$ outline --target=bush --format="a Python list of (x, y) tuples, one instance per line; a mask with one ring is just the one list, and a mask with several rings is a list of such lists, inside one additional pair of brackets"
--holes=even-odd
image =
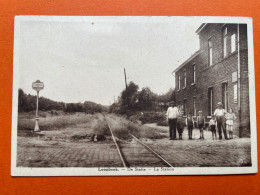
[(156, 125), (161, 126), (168, 126), (168, 122), (166, 120), (162, 120), (156, 123), (158, 124)]
[(91, 136), (91, 141), (94, 141), (94, 138), (96, 135), (97, 141), (101, 141), (106, 139), (106, 135), (111, 135), (109, 128), (105, 120), (101, 120), (99, 118), (94, 126), (93, 132)]
[(143, 124), (148, 123), (156, 123), (161, 122), (166, 120), (165, 113), (161, 112), (147, 112), (145, 113), (139, 118), (140, 120)]

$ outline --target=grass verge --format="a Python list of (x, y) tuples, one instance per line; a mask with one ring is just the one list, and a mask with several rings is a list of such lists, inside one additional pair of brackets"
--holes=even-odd
[[(80, 114), (82, 115), (76, 114), (71, 115), (57, 116), (56, 116), (44, 118), (40, 118), (39, 122), (39, 126), (41, 130), (51, 130), (64, 128), (69, 127), (74, 125), (89, 122), (92, 117), (92, 115), (86, 114)], [(34, 119), (30, 119), (18, 118), (18, 130), (34, 130), (35, 125), (35, 121)]]
[(108, 117), (108, 121), (115, 136), (121, 139), (130, 139), (131, 137), (130, 133), (139, 138), (159, 139), (161, 139), (167, 137), (167, 133), (166, 131), (162, 129), (145, 126), (133, 123), (134, 122), (129, 121), (126, 119), (125, 118), (113, 115), (111, 115)]

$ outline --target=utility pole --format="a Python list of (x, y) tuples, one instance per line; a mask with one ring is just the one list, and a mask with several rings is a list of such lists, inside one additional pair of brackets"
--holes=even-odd
[(128, 108), (129, 106), (128, 98), (127, 89), (127, 85), (126, 72), (124, 67), (124, 70), (125, 81), (126, 91), (126, 101)]
[(127, 85), (126, 72), (124, 67), (124, 73), (125, 79), (126, 91), (127, 89)]

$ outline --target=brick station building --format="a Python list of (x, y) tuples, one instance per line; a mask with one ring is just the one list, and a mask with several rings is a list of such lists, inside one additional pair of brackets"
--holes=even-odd
[(234, 125), (234, 133), (240, 137), (246, 137), (250, 136), (249, 94), (248, 65), (247, 24), (236, 24), (204, 23), (198, 28), (196, 32), (199, 36), (200, 42), (200, 49), (196, 52), (175, 70), (173, 72), (175, 75), (175, 84), (176, 88), (175, 95), (177, 105), (182, 109), (185, 115), (190, 111), (195, 117), (200, 109), (203, 111), (203, 115), (206, 116), (208, 121), (216, 108), (217, 102), (222, 102), (226, 110), (232, 107), (237, 118)]

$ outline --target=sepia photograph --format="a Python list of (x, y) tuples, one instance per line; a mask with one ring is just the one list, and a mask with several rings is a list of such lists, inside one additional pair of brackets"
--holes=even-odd
[(111, 176), (130, 175), (208, 175), (231, 174), (248, 174), (257, 173), (257, 146), (256, 127), (254, 63), (252, 18), (240, 17), (207, 17), (125, 16), (16, 16), (14, 36), (12, 131), (11, 176)]

